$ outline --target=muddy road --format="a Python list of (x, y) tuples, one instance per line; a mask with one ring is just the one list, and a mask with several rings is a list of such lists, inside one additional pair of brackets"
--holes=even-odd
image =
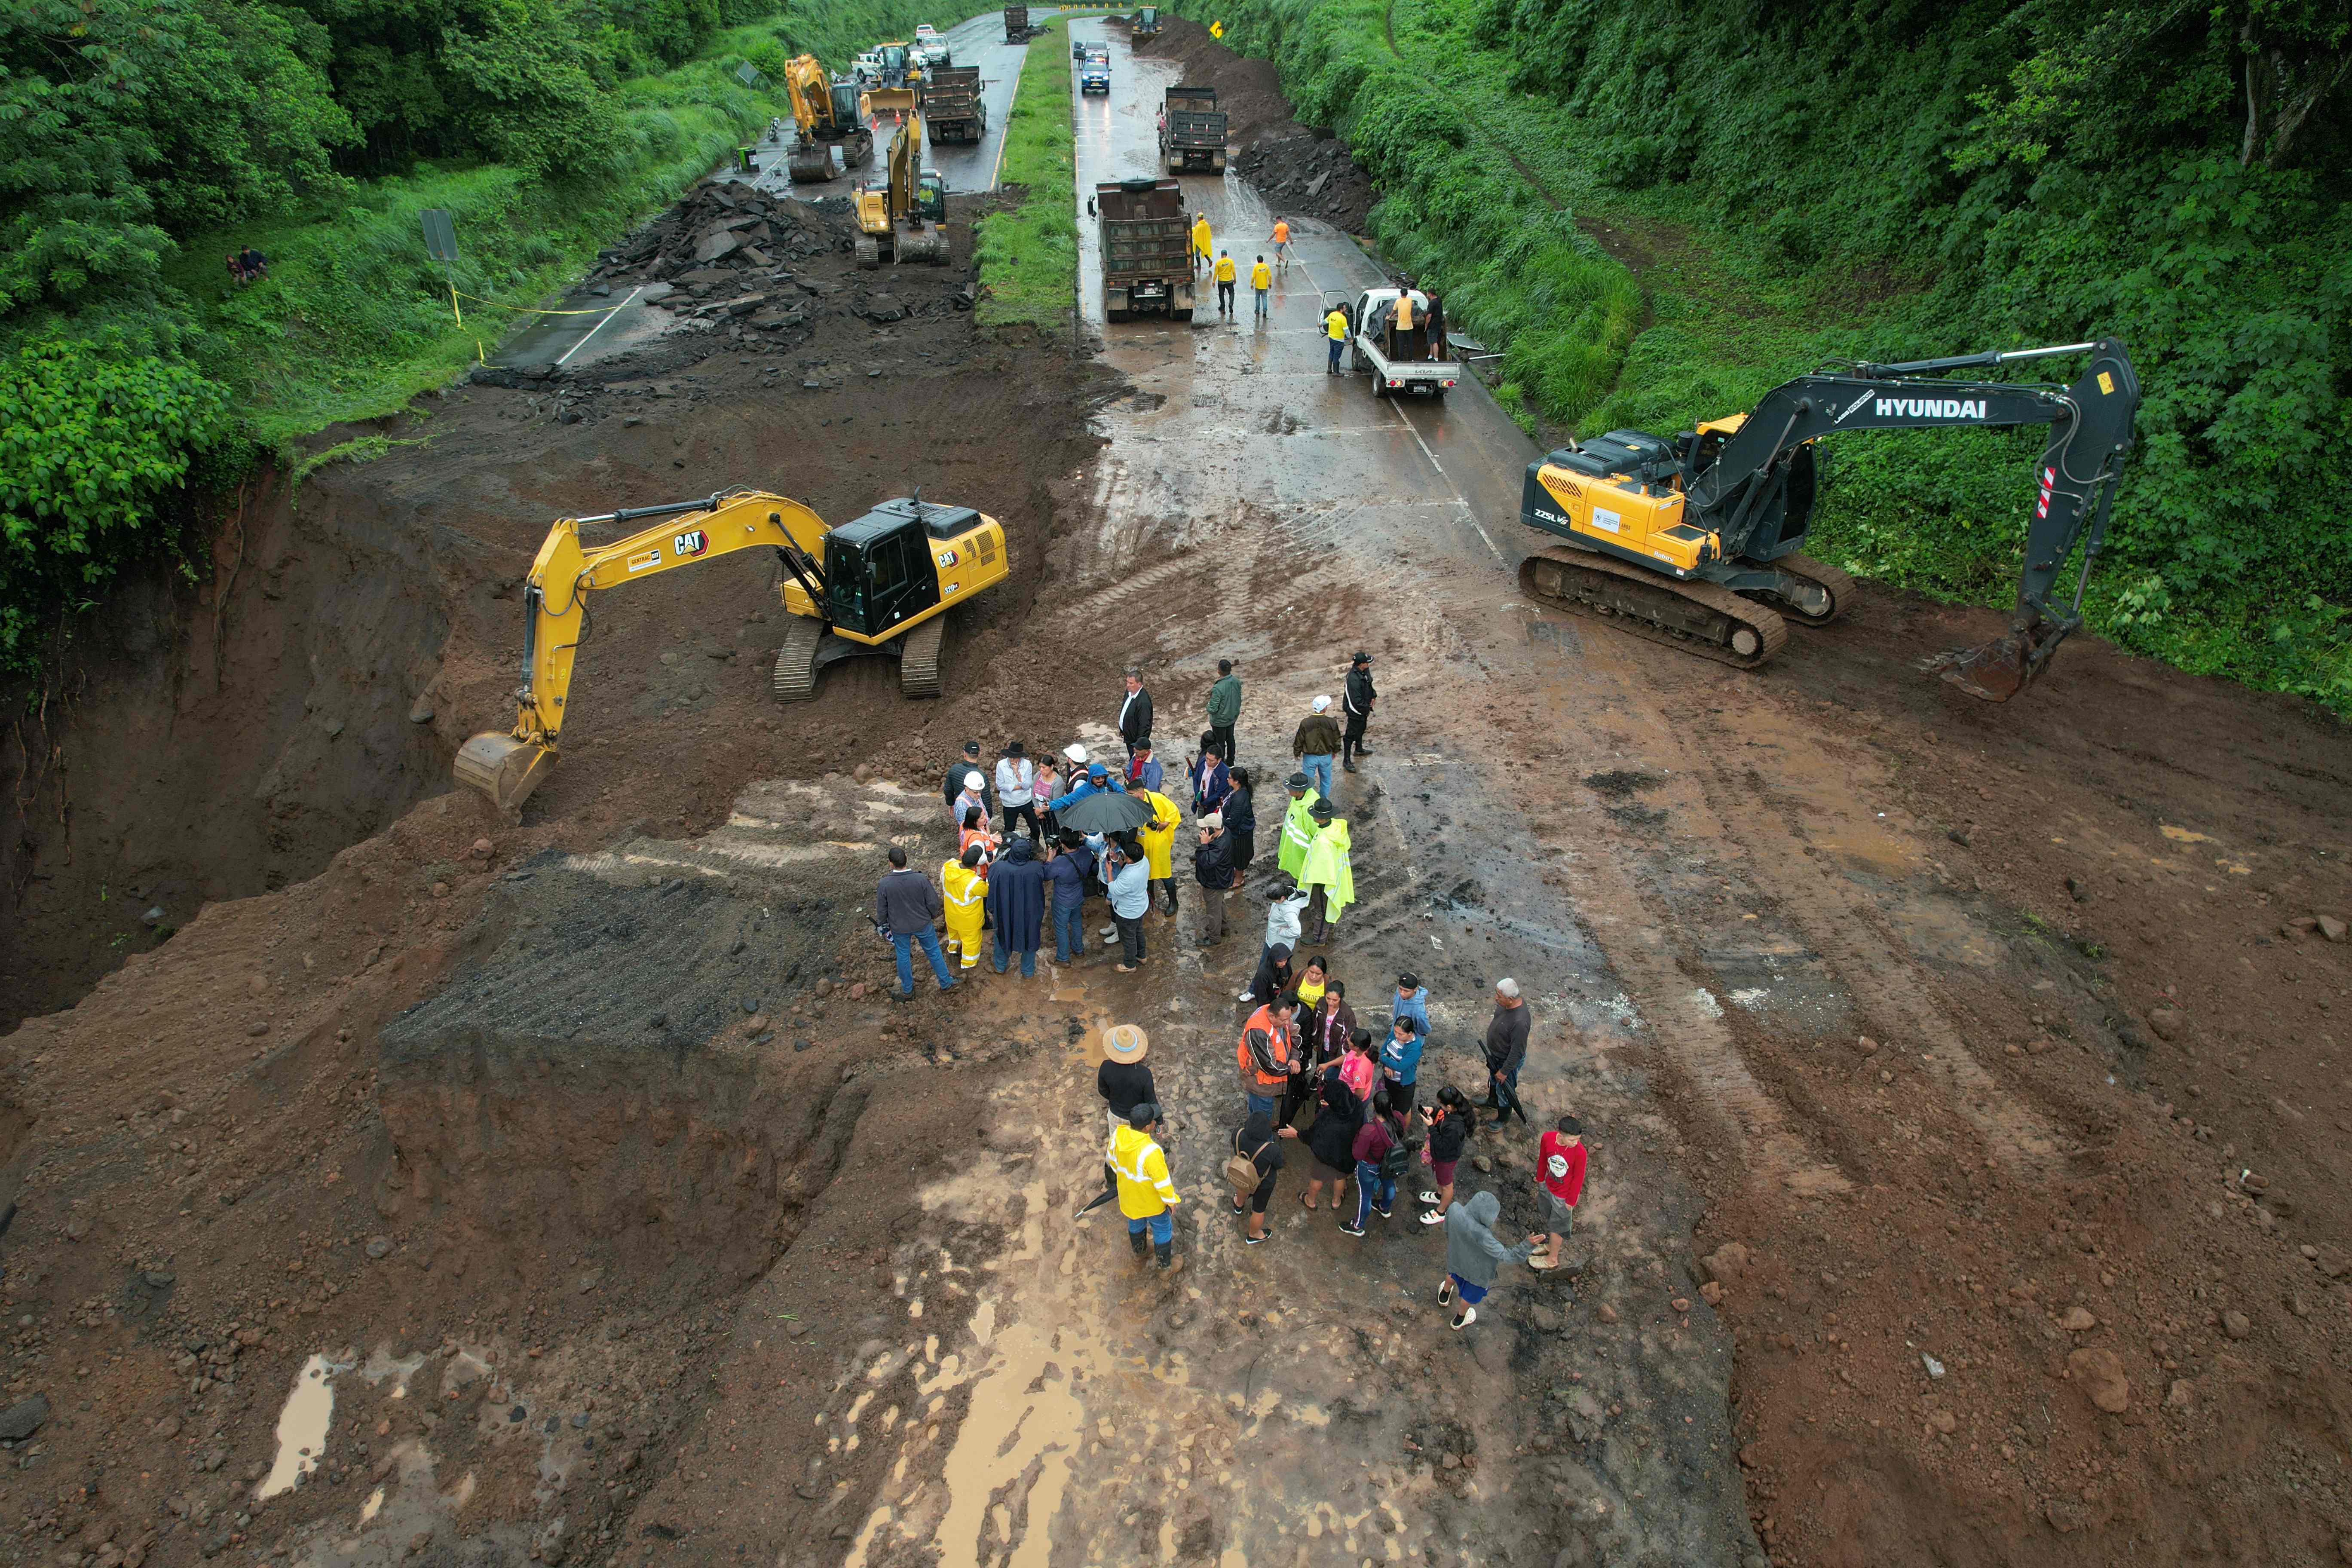
[[(1990, 618), (1884, 595), (1746, 676), (1535, 609), (1515, 594), (1523, 437), (1477, 389), (1403, 404), (1324, 372), (1320, 301), (1380, 277), (1353, 237), (1298, 217), (1269, 321), (1102, 323), (1085, 222), (1086, 349), (987, 339), (954, 309), (877, 322), (851, 278), (780, 345), (714, 311), (547, 382), (467, 387), (389, 435), (432, 441), (256, 502), (198, 604), (159, 602), (49, 734), (83, 838), (26, 818), (17, 963), (72, 963), (100, 880), (149, 891), (182, 838), (215, 870), (128, 959), (41, 976), (52, 1003), (3, 1042), (9, 1458), (0, 1497), (22, 1563), (991, 1564), (2322, 1563), (2347, 1536), (2352, 1242), (2343, 1215), (2352, 742), (2315, 713), (2072, 643), (2034, 693), (1987, 709), (1913, 671), (1919, 655), (1989, 636)], [(964, 741), (1108, 748), (1121, 667), (1144, 668), (1171, 762), (1197, 737), (1217, 658), (1243, 674), (1242, 762), (1277, 780), (1297, 720), (1368, 649), (1382, 689), (1362, 771), (1339, 777), (1360, 899), (1323, 947), (1369, 1026), (1400, 968), (1430, 984), (1434, 1031), (1420, 1081), (1475, 1088), (1490, 983), (1518, 978), (1537, 1023), (1522, 1090), (1538, 1123), (1574, 1111), (1593, 1152), (1568, 1279), (1508, 1270), (1471, 1330), (1450, 1334), (1433, 1298), (1444, 1251), (1407, 1195), (1360, 1240), (1301, 1205), (1305, 1152), (1284, 1172), (1265, 1247), (1244, 1247), (1217, 1173), (1240, 1110), (1232, 1053), (1264, 903), (1238, 896), (1224, 942), (1201, 950), (1192, 883), (1129, 976), (1099, 954), (898, 1005), (866, 915), (887, 846), (936, 868), (948, 843), (938, 784)], [(805, 709), (768, 702), (776, 600), (757, 572), (676, 574), (602, 612), (561, 767), (518, 826), (444, 788), (449, 750), (499, 717), (520, 629), (512, 586), (551, 512), (763, 482), (842, 516), (917, 480), (1006, 521), (1016, 575), (953, 624), (948, 697), (909, 706), (885, 663), (836, 665)], [(1109, 1025), (1140, 1023), (1170, 1121), (1181, 1272), (1134, 1268), (1114, 1217), (1071, 1218), (1100, 1182), (1094, 1068)], [(1079, 182), (1150, 173), (1155, 99), (1179, 68), (1112, 41), (1114, 93), (1076, 103)], [(1531, 1226), (1530, 1131), (1481, 1130), (1460, 1181), (1501, 1196), (1506, 1235)], [(1184, 184), (1245, 269), (1276, 215), (1232, 176)], [(314, 1367), (334, 1389), (329, 1414), (288, 1395)], [(1267, 120), (1264, 146), (1315, 140)]]

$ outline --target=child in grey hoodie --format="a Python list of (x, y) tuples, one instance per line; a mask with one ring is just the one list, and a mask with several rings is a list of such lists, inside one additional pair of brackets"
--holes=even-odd
[(1447, 1276), (1436, 1294), (1440, 1305), (1451, 1305), (1458, 1293), (1462, 1305), (1449, 1325), (1457, 1331), (1476, 1321), (1475, 1304), (1483, 1300), (1496, 1279), (1499, 1264), (1513, 1262), (1524, 1263), (1544, 1237), (1534, 1234), (1516, 1247), (1506, 1247), (1495, 1236), (1491, 1228), (1500, 1213), (1499, 1198), (1492, 1192), (1481, 1192), (1454, 1205), (1445, 1221)]

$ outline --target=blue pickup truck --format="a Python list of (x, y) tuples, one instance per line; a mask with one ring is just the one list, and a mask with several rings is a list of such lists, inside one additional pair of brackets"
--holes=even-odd
[(1097, 46), (1088, 48), (1081, 63), (1080, 84), (1082, 94), (1098, 91), (1108, 96), (1110, 90), (1110, 64), (1108, 48)]

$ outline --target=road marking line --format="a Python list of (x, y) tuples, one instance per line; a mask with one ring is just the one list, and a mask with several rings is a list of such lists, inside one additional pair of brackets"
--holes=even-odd
[[(999, 148), (987, 189), (993, 191), (999, 187), (1002, 166), (1009, 136), (1010, 127), (1017, 100), (1022, 71), (1016, 70), (1014, 74), (1013, 90), (1008, 97), (1003, 114), (1003, 121), (998, 132)], [(1022, 58), (1025, 65), (1025, 57), (1028, 46), (1024, 44), (1022, 47)]]
[(1390, 409), (1413, 436), (1415, 441), (1433, 468), (1443, 477), (1446, 477), (1456, 504), (1498, 563), (1505, 563), (1505, 557), (1485, 529), (1468, 502), (1439, 462), (1425, 440), (1402, 407), (1391, 401)]
[(607, 325), (624, 309), (642, 292), (645, 285), (638, 285), (626, 298), (605, 313), (604, 317), (555, 363), (556, 369), (562, 367)]

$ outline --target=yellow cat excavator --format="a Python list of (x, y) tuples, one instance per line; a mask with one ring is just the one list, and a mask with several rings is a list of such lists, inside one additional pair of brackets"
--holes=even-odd
[(916, 111), (900, 127), (887, 150), (884, 179), (862, 184), (856, 195), (856, 215), (860, 232), (855, 242), (855, 258), (859, 268), (873, 270), (886, 262), (946, 264), (950, 258), (946, 229), (946, 185), (938, 172), (920, 170), (919, 158), (924, 131), (923, 116)]
[[(1800, 553), (1818, 497), (1817, 440), (1847, 431), (2050, 426), (2052, 435), (2034, 469), (2037, 497), (2026, 533), (2023, 569), (2010, 633), (1980, 647), (1937, 655), (1925, 665), (1973, 696), (2002, 702), (2038, 678), (2060, 642), (2082, 623), (2080, 605), (2132, 440), (2140, 384), (2123, 342), (2102, 341), (1886, 364), (1852, 364), (1795, 378), (1769, 392), (1750, 413), (1704, 424), (1673, 440), (1622, 429), (1551, 452), (1526, 468), (1521, 521), (1565, 542), (1531, 553), (1518, 570), (1522, 592), (1544, 605), (1605, 618), (1625, 631), (1746, 669), (1764, 663), (1786, 643), (1788, 620), (1824, 626), (1850, 608), (1856, 586), (1843, 571)], [(2088, 357), (2072, 385), (1949, 380), (1948, 373), (2078, 353)], [(2079, 543), (2083, 557), (2071, 604), (2054, 599), (2061, 572)]]
[(788, 62), (784, 75), (797, 132), (796, 142), (788, 161), (789, 178), (795, 183), (823, 182), (835, 177), (832, 153), (837, 147), (845, 169), (870, 165), (873, 151), (873, 135), (861, 121), (858, 86), (850, 80), (834, 80), (814, 55), (803, 54)]
[[(457, 782), (487, 796), (500, 811), (518, 811), (556, 762), (574, 661), (591, 629), (590, 600), (596, 593), (752, 547), (772, 546), (783, 566), (780, 600), (791, 619), (772, 680), (779, 701), (812, 700), (821, 667), (845, 656), (881, 653), (899, 658), (902, 694), (912, 699), (939, 696), (946, 611), (1003, 580), (1009, 571), (1003, 530), (995, 519), (969, 507), (928, 503), (916, 495), (883, 501), (852, 522), (831, 529), (803, 503), (761, 491), (735, 491), (698, 500), (556, 521), (541, 548), (525, 584), (526, 624), (516, 721), (510, 731), (477, 733), (461, 747), (453, 763)], [(608, 545), (583, 547), (581, 528), (657, 518), (667, 520)]]

